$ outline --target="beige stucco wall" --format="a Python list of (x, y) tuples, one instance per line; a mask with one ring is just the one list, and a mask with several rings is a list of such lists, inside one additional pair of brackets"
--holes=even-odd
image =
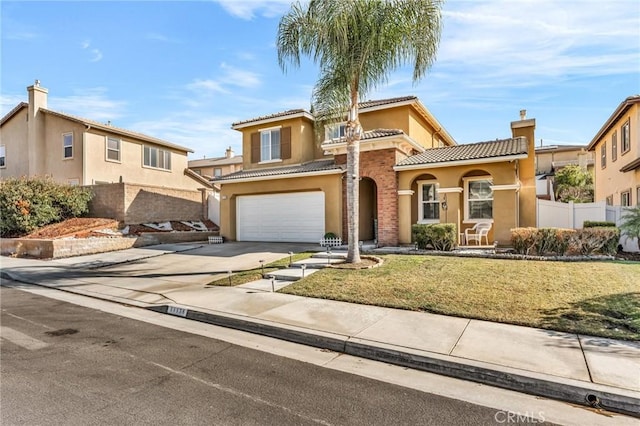
[[(178, 151), (165, 147), (129, 138), (125, 138), (114, 134), (112, 136), (121, 140), (121, 162), (107, 161), (106, 150), (106, 133), (98, 130), (91, 129), (85, 133), (85, 168), (86, 172), (84, 184), (91, 185), (97, 182), (104, 182), (111, 183), (120, 181), (139, 184), (147, 184), (182, 189), (195, 190), (203, 186), (183, 173), (188, 162), (186, 153)], [(143, 166), (143, 145), (155, 146), (160, 149), (171, 151), (171, 170), (156, 169)]]
[[(70, 121), (57, 116), (46, 114), (44, 116), (45, 152), (39, 155), (45, 155), (45, 169), (48, 175), (52, 176), (54, 180), (64, 183), (68, 183), (73, 180), (80, 184), (82, 183), (82, 135), (85, 127), (80, 124)], [(63, 133), (73, 133), (73, 157), (70, 159), (63, 159)]]
[(26, 136), (27, 134), (27, 109), (25, 108), (3, 124), (0, 130), (0, 145), (4, 145), (6, 152), (5, 167), (0, 168), (0, 177), (17, 177), (29, 175), (28, 153)]
[[(242, 129), (243, 169), (249, 169), (270, 168), (298, 164), (322, 157), (322, 153), (319, 149), (319, 145), (315, 143), (313, 124), (310, 120), (301, 117), (291, 119), (287, 119), (270, 123), (247, 127)], [(251, 134), (275, 127), (291, 127), (291, 158), (277, 161), (260, 163), (256, 162), (252, 164), (251, 151)]]
[[(613, 199), (613, 205), (621, 205), (621, 192), (630, 189), (632, 205), (638, 205), (638, 187), (640, 187), (640, 169), (624, 173), (619, 170), (627, 164), (640, 157), (640, 133), (638, 127), (640, 123), (640, 108), (637, 103), (629, 108), (624, 115), (620, 117), (594, 146), (595, 168), (595, 201), (604, 201), (610, 195)], [(626, 154), (621, 154), (621, 126), (630, 118), (630, 149)], [(618, 151), (617, 160), (613, 161), (611, 151), (612, 133), (617, 130), (617, 141)], [(601, 147), (606, 142), (606, 167), (602, 169)]]
[[(399, 191), (408, 190), (414, 191), (413, 195), (399, 195), (399, 240), (401, 244), (411, 244), (411, 225), (417, 223), (418, 211), (418, 187), (416, 182), (419, 180), (436, 179), (441, 190), (456, 188), (462, 191), (464, 187), (463, 177), (478, 176), (491, 176), (494, 185), (512, 185), (517, 184), (515, 162), (502, 162), (479, 165), (468, 165), (464, 166), (402, 171), (398, 172), (399, 186)], [(493, 215), (493, 226), (489, 235), (489, 241), (498, 241), (502, 244), (508, 244), (510, 240), (510, 230), (517, 226), (518, 221), (517, 194), (515, 189), (494, 190)], [(464, 221), (465, 206), (463, 192), (448, 192), (446, 196), (447, 210), (440, 209), (440, 223), (453, 223), (457, 225), (459, 232), (464, 232), (464, 229), (472, 227), (475, 223)], [(444, 193), (440, 193), (440, 198), (444, 198)]]
[(332, 232), (340, 236), (342, 235), (342, 217), (341, 174), (330, 174), (332, 175), (309, 176), (302, 178), (294, 178), (223, 184), (221, 188), (220, 215), (220, 235), (227, 239), (236, 240), (236, 197), (244, 195), (254, 195), (276, 193), (310, 191), (322, 191), (325, 195), (325, 232)]
[(517, 172), (521, 186), (519, 192), (520, 205), (519, 206), (519, 226), (524, 227), (537, 227), (537, 219), (535, 165), (535, 119), (527, 119), (525, 120), (515, 121), (511, 123), (512, 137), (525, 137), (528, 144), (528, 157), (525, 159), (517, 160), (515, 164), (518, 168)]

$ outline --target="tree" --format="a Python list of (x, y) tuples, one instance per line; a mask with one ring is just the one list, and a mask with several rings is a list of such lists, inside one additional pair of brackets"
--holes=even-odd
[(632, 208), (628, 208), (624, 213), (622, 217), (622, 222), (619, 227), (622, 233), (628, 237), (632, 239), (637, 238), (638, 244), (640, 248), (640, 204), (639, 204)]
[(582, 167), (575, 165), (568, 165), (556, 173), (554, 180), (556, 191), (556, 200), (567, 203), (571, 201), (578, 203), (585, 203), (592, 202), (594, 197), (593, 188), (593, 177), (589, 171)]
[(320, 67), (320, 74), (312, 95), (312, 109), (317, 112), (316, 120), (319, 126), (347, 118), (345, 133), (347, 148), (347, 170), (346, 174), (348, 241), (347, 262), (358, 263), (360, 259), (358, 243), (359, 237), (359, 142), (363, 134), (358, 115), (358, 103), (372, 90), (386, 82), (390, 72), (412, 62), (414, 83), (423, 77), (434, 61), (441, 34), (441, 0), (311, 0), (304, 7), (298, 0), (280, 20), (277, 39), (278, 61), (284, 72), (288, 63), (299, 68), (301, 55), (311, 57)]

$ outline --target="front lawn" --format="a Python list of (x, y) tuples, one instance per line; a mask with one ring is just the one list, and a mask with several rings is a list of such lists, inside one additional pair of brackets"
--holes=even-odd
[(326, 269), (284, 288), (280, 292), (304, 296), (436, 313), (621, 339), (640, 340), (640, 262), (564, 262), (508, 260), (410, 255), (386, 255), (382, 267), (365, 270)]

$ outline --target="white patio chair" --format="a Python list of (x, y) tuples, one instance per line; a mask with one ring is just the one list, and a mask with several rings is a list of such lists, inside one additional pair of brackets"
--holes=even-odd
[(465, 229), (465, 240), (466, 244), (470, 244), (471, 241), (476, 241), (478, 245), (482, 245), (482, 238), (484, 237), (487, 246), (488, 244), (488, 233), (492, 226), (491, 222), (479, 222), (471, 228)]

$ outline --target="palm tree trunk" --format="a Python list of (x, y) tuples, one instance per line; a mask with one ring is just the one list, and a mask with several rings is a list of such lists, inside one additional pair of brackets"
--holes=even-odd
[(347, 196), (348, 247), (346, 263), (358, 263), (361, 261), (359, 247), (359, 183), (360, 179), (359, 168), (359, 144), (361, 136), (361, 128), (358, 117), (358, 95), (356, 90), (351, 96), (351, 105), (347, 125), (347, 132), (346, 136), (347, 142), (347, 180), (346, 184)]

